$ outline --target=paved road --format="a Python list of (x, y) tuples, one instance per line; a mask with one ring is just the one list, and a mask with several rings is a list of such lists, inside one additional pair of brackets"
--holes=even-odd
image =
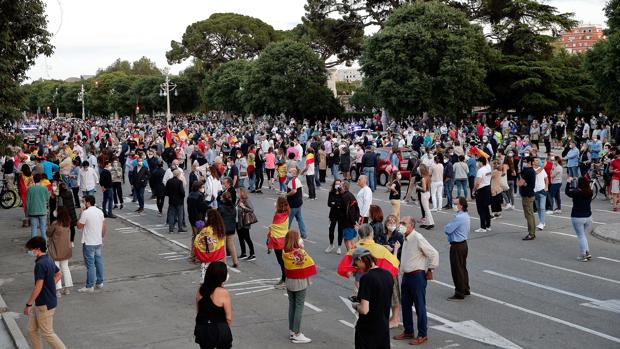
[[(453, 212), (443, 211), (435, 214), (436, 230), (422, 232), (440, 252), (440, 266), (427, 290), (430, 336), (427, 348), (585, 348), (620, 348), (620, 292), (620, 246), (589, 237), (590, 248), (594, 258), (590, 263), (577, 262), (578, 247), (569, 218), (570, 201), (565, 199), (564, 214), (557, 216), (547, 216), (547, 229), (533, 242), (521, 241), (525, 233), (523, 213), (518, 210), (506, 211), (501, 219), (493, 221), (493, 233), (471, 233), (468, 264), (473, 296), (460, 303), (445, 301), (452, 293), (448, 256), (449, 246), (441, 229), (450, 218)], [(168, 234), (165, 219), (156, 215), (154, 200), (149, 200), (143, 214), (134, 214), (135, 204), (129, 202), (119, 214), (143, 228), (121, 219), (109, 220), (109, 233), (104, 250), (107, 279), (104, 290), (92, 295), (73, 294), (61, 299), (55, 323), (57, 331), (70, 348), (195, 348), (192, 337), (195, 312), (193, 301), (199, 278), (199, 268), (185, 261), (189, 234)], [(241, 262), (238, 269), (232, 272), (228, 287), (233, 295), (234, 317), (234, 343), (236, 348), (285, 348), (293, 346), (287, 340), (287, 300), (285, 292), (273, 289), (279, 270), (274, 256), (266, 254), (265, 241), (266, 227), (272, 218), (276, 196), (275, 192), (267, 191), (262, 195), (251, 195), (259, 221), (251, 230), (257, 253), (257, 261)], [(317, 263), (319, 271), (308, 292), (302, 327), (303, 332), (314, 341), (307, 348), (352, 348), (355, 317), (341, 298), (351, 295), (352, 283), (334, 273), (341, 256), (323, 253), (327, 243), (327, 192), (325, 184), (317, 193), (319, 200), (304, 202), (303, 213), (309, 232), (306, 247)], [(31, 286), (33, 259), (25, 254), (21, 247), (29, 235), (27, 230), (18, 227), (19, 210), (3, 211), (0, 222), (0, 291), (13, 312), (20, 312)], [(594, 220), (599, 224), (619, 222), (620, 215), (609, 210), (608, 203), (598, 199), (594, 206)], [(84, 284), (85, 273), (80, 251), (76, 247), (71, 264), (76, 285)], [(377, 188), (374, 201), (388, 213), (390, 206), (383, 188)], [(402, 206), (402, 214), (419, 216), (419, 207), (415, 204)], [(476, 228), (478, 219), (472, 206), (472, 228)], [(16, 321), (26, 331), (26, 319), (20, 316)], [(409, 347), (404, 343), (392, 342), (395, 348)]]

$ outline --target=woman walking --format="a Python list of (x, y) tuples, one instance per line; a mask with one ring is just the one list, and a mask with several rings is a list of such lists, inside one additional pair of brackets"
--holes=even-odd
[(60, 183), (59, 188), (59, 198), (58, 204), (63, 207), (68, 211), (70, 218), (70, 241), (73, 248), (73, 246), (76, 230), (75, 230), (78, 220), (72, 193), (68, 188), (66, 183)]
[(330, 222), (329, 229), (329, 246), (326, 248), (325, 253), (331, 253), (336, 247), (334, 244), (334, 237), (336, 226), (338, 230), (337, 243), (338, 241), (337, 254), (341, 254), (341, 247), (343, 240), (343, 227), (338, 223), (339, 219), (343, 214), (341, 187), (341, 180), (336, 180), (332, 183), (332, 187), (328, 196), (329, 218)]
[(390, 173), (390, 179), (387, 186), (388, 187), (390, 203), (392, 207), (392, 215), (396, 216), (399, 221), (400, 217), (401, 192), (401, 184), (402, 174), (397, 170)]
[[(251, 224), (244, 225), (244, 217), (249, 213), (254, 213), (254, 208), (248, 196), (248, 191), (244, 188), (240, 188), (239, 193), (239, 198), (237, 204), (238, 211), (237, 224), (237, 230), (241, 251), (239, 259), (247, 259), (248, 261), (252, 261), (256, 259), (254, 251), (254, 245), (251, 238), (250, 233)], [(249, 255), (246, 255), (246, 243), (249, 250)], [(259, 147), (258, 151), (260, 151)]]
[(214, 262), (209, 265), (206, 271), (202, 284), (196, 294), (196, 306), (197, 312), (194, 331), (195, 341), (199, 345), (201, 349), (227, 349), (232, 347), (232, 334), (230, 328), (233, 320), (231, 298), (229, 292), (222, 286), (228, 277), (228, 272), (226, 264), (222, 262)]
[(264, 155), (265, 163), (266, 175), (267, 173), (268, 186), (270, 190), (274, 188), (275, 173), (276, 165), (276, 158), (273, 149), (273, 147), (269, 147), (267, 154)]
[[(551, 210), (553, 214), (561, 214), (561, 188), (563, 180), (562, 176), (563, 174), (563, 159), (559, 156), (555, 156), (553, 161), (553, 165), (551, 169), (551, 181), (549, 192), (549, 205)], [(556, 204), (556, 208), (554, 211), (554, 201)]]
[[(62, 273), (62, 278), (56, 282), (56, 294), (59, 298), (61, 294), (70, 295), (70, 289), (73, 285), (71, 274), (69, 267), (69, 260), (72, 256), (72, 247), (70, 239), (70, 233), (71, 217), (66, 207), (62, 206), (57, 208), (57, 219), (48, 227), (46, 232), (48, 245), (48, 253)], [(64, 281), (64, 289), (62, 285)]]
[(286, 235), (289, 228), (289, 221), (290, 207), (285, 196), (279, 196), (276, 202), (276, 211), (272, 223), (269, 228), (267, 235), (267, 241), (268, 253), (273, 250), (281, 270), (281, 279), (274, 287), (278, 289), (284, 289), (286, 279), (283, 259), (282, 258), (282, 252), (284, 248)]
[(257, 193), (262, 194), (262, 188), (264, 181), (264, 177), (265, 159), (263, 155), (262, 148), (258, 147), (255, 154), (254, 165), (255, 188), (253, 188), (254, 192)]
[(236, 252), (234, 240), (235, 236), (237, 219), (237, 213), (234, 205), (232, 201), (232, 197), (230, 192), (224, 192), (221, 197), (221, 205), (217, 208), (222, 217), (224, 224), (224, 228), (226, 236), (226, 249), (228, 253), (232, 258), (234, 268), (238, 268), (238, 258)]
[(311, 339), (306, 337), (301, 331), (301, 322), (306, 296), (306, 291), (310, 284), (309, 278), (317, 273), (314, 262), (304, 249), (301, 243), (302, 240), (299, 232), (295, 230), (289, 230), (286, 236), (283, 257), (286, 279), (286, 286), (289, 303), (288, 321), (289, 319), (289, 337), (292, 343), (297, 344), (311, 343)]
[(573, 199), (573, 205), (571, 213), (571, 221), (579, 242), (579, 253), (578, 260), (584, 262), (590, 261), (592, 257), (590, 253), (586, 235), (592, 222), (591, 204), (593, 193), (588, 181), (585, 177), (579, 177), (577, 180), (577, 187), (575, 188), (573, 182), (574, 178), (568, 177), (565, 194)]
[(201, 281), (204, 280), (207, 268), (211, 262), (222, 261), (225, 259), (225, 243), (226, 237), (223, 220), (218, 211), (214, 209), (207, 210), (207, 223), (206, 227), (204, 221), (197, 221), (196, 225), (200, 230), (193, 242), (193, 248), (195, 257), (201, 264)]
[(422, 163), (419, 168), (419, 172), (421, 177), (421, 181), (419, 186), (415, 189), (421, 194), (420, 199), (421, 205), (424, 211), (424, 217), (425, 219), (424, 224), (420, 225), (420, 228), (424, 228), (429, 230), (434, 228), (434, 221), (430, 209), (430, 193), (431, 175), (429, 170), (427, 166)]

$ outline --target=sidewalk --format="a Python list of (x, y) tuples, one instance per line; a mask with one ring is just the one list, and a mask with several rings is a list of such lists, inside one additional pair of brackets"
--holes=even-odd
[(600, 239), (613, 243), (620, 243), (620, 223), (610, 223), (612, 224), (601, 225), (597, 226), (592, 232), (592, 235)]

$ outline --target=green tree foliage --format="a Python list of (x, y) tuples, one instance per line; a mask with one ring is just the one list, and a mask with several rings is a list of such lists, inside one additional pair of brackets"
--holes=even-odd
[(34, 63), (36, 58), (40, 55), (51, 56), (54, 48), (50, 43), (51, 34), (47, 30), (47, 19), (44, 12), (45, 6), (43, 1), (37, 0), (13, 0), (9, 1), (0, 1), (0, 122), (16, 118), (19, 114), (19, 108), (25, 100), (19, 85), (24, 80), (26, 72)]
[(191, 57), (198, 58), (203, 63), (206, 70), (210, 70), (227, 61), (238, 59), (248, 59), (256, 57), (260, 52), (272, 42), (278, 40), (279, 34), (271, 26), (256, 18), (232, 13), (215, 13), (205, 20), (194, 23), (188, 26), (180, 42), (171, 40), (171, 50), (165, 54), (170, 64), (179, 63)]
[(261, 114), (265, 113), (274, 114), (284, 113), (289, 116), (314, 118), (328, 115), (332, 116), (336, 115), (342, 111), (330, 90), (326, 87), (327, 75), (324, 63), (309, 47), (301, 43), (289, 41), (285, 41), (272, 44), (264, 50), (256, 61), (251, 64), (247, 78), (242, 83), (243, 93), (242, 97), (246, 111)]
[(336, 84), (336, 90), (338, 95), (351, 95), (359, 89), (361, 85), (360, 81), (349, 82), (345, 81), (337, 81)]
[(251, 63), (245, 60), (235, 60), (229, 62), (223, 63), (214, 70), (209, 72), (205, 80), (205, 86), (206, 100), (210, 108), (240, 114), (243, 110), (243, 105), (241, 102), (243, 92), (241, 85), (243, 81), (247, 76)]
[(380, 104), (372, 90), (368, 88), (364, 83), (355, 91), (350, 100), (350, 104), (358, 111), (371, 111), (372, 109), (379, 108), (381, 104)]
[(480, 27), (470, 23), (464, 13), (446, 5), (436, 2), (423, 2), (404, 6), (394, 12), (383, 29), (367, 40), (360, 63), (365, 76), (364, 84), (393, 115), (404, 116), (428, 111), (433, 114), (454, 115), (460, 114), (462, 110), (472, 106), (488, 94), (488, 89), (484, 83), (487, 63), (491, 54)]

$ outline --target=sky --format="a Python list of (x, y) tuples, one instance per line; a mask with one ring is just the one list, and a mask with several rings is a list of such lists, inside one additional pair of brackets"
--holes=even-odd
[[(95, 74), (97, 69), (107, 67), (118, 58), (134, 61), (143, 56), (150, 58), (161, 68), (168, 68), (171, 73), (175, 74), (186, 67), (190, 62), (169, 66), (165, 57), (165, 52), (170, 49), (171, 40), (180, 41), (183, 33), (189, 24), (208, 18), (211, 14), (219, 12), (234, 12), (258, 18), (280, 30), (290, 29), (302, 21), (306, 0), (104, 0), (45, 0), (48, 19), (48, 30), (54, 35), (51, 41), (55, 48), (55, 53), (50, 57), (39, 57), (28, 73), (29, 80), (44, 79), (63, 79)], [(545, 2), (557, 7), (560, 12), (574, 12), (576, 20), (588, 23), (605, 25), (605, 18), (603, 10), (606, 0), (549, 0)]]

